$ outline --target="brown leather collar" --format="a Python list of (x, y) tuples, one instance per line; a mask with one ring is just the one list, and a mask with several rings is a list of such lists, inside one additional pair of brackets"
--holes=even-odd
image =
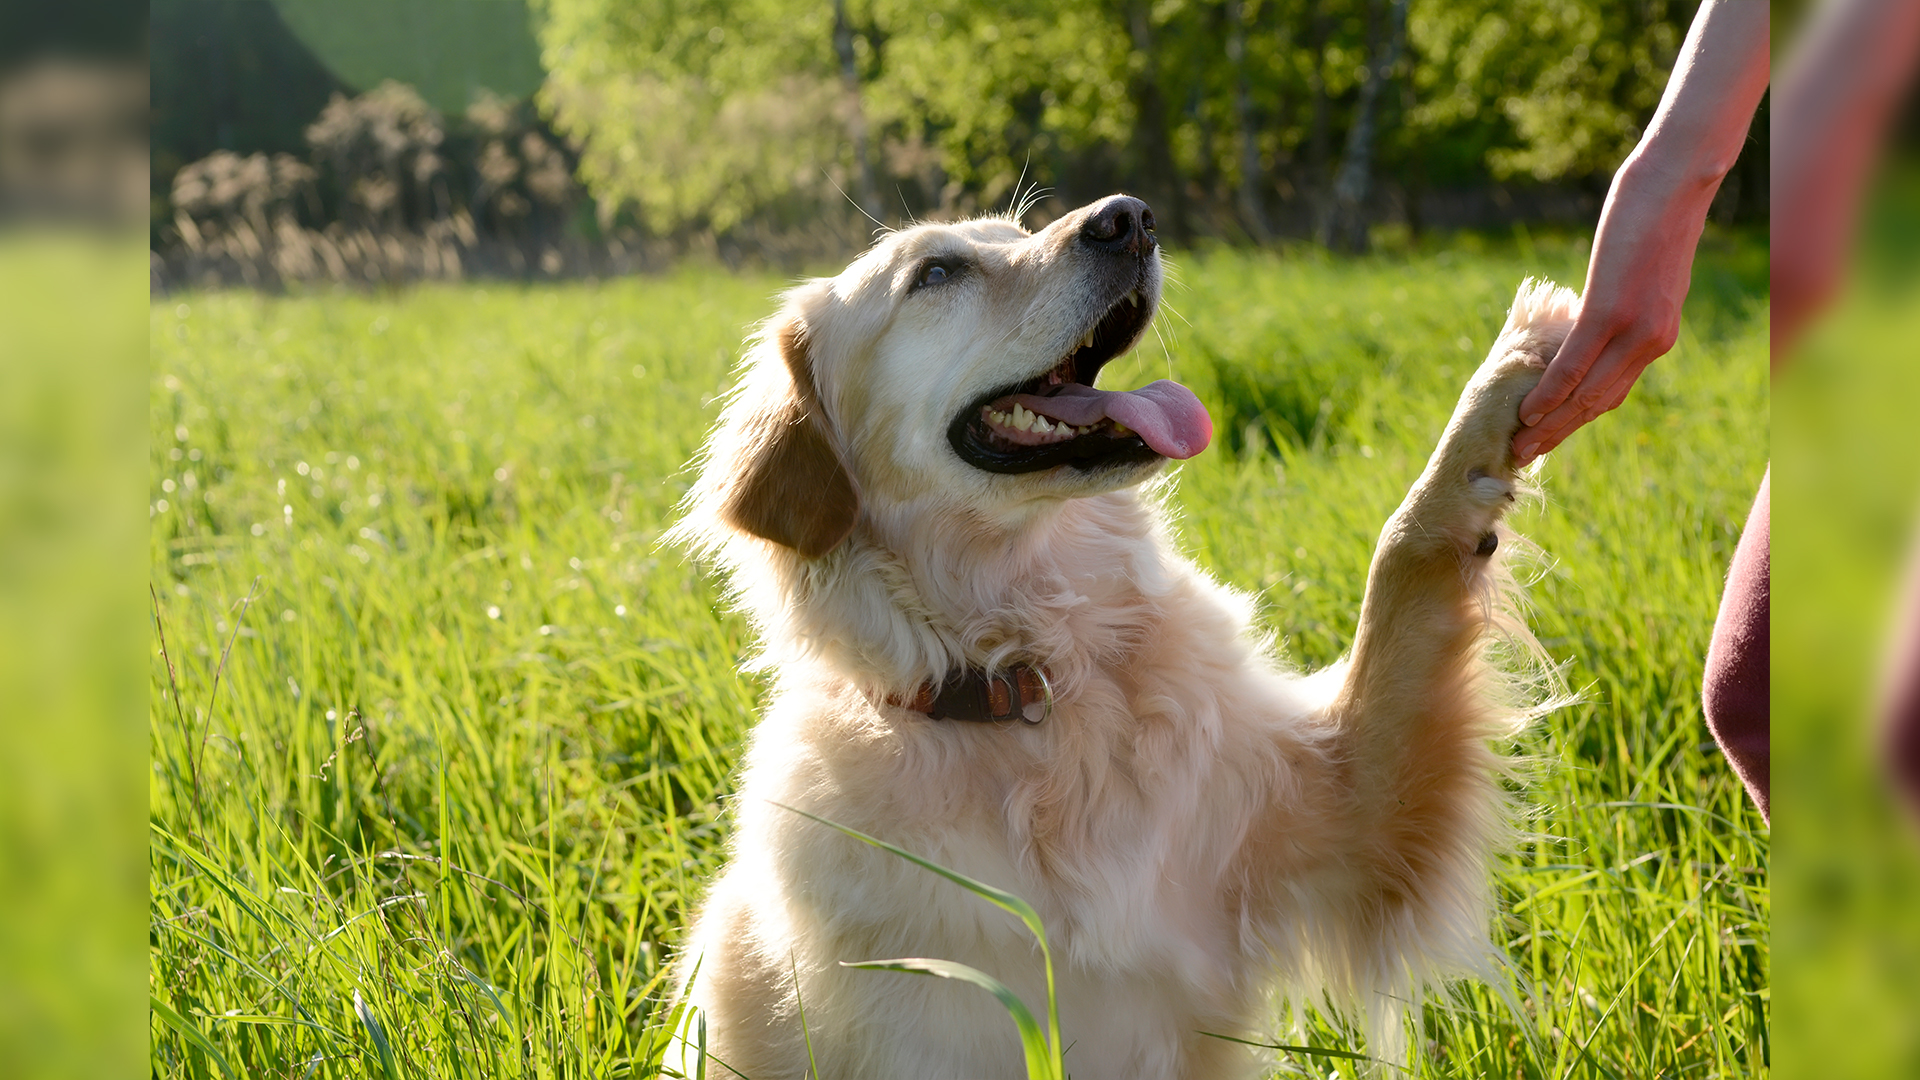
[[(889, 696), (888, 704), (925, 714), (932, 719), (976, 722), (998, 722), (1018, 719), (1036, 725), (1050, 715), (1054, 704), (1051, 686), (1043, 669), (1021, 664), (1013, 667), (1003, 674), (991, 674), (976, 668), (967, 668), (949, 675), (943, 683), (924, 683), (913, 697)], [(1028, 706), (1044, 707), (1037, 718), (1028, 716)]]

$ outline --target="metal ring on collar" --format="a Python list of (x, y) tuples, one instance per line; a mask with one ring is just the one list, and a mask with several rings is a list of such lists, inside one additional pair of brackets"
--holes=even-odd
[(1039, 724), (1050, 718), (1054, 709), (1055, 699), (1054, 690), (1048, 677), (1043, 667), (1036, 665), (1030, 668), (1041, 681), (1045, 694), (1044, 700), (1045, 708), (1042, 717), (1037, 720), (1031, 720), (1027, 718), (1023, 708), (1021, 712), (1021, 719), (1026, 723), (1033, 725)]

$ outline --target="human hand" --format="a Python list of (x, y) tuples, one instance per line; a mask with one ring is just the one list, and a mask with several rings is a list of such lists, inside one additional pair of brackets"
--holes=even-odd
[(1677, 339), (1682, 305), (1690, 284), (1691, 267), (1713, 189), (1682, 183), (1630, 161), (1617, 177), (1602, 214), (1579, 310), (1572, 329), (1538, 384), (1520, 404), (1522, 427), (1512, 442), (1520, 465), (1554, 448), (1584, 424), (1619, 405), (1647, 365), (1667, 352)]

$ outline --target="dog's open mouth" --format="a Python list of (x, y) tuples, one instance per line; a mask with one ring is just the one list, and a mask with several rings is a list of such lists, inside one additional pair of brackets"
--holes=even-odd
[(949, 427), (949, 442), (964, 461), (983, 470), (1000, 473), (1024, 473), (1068, 465), (1080, 470), (1147, 462), (1163, 457), (1185, 459), (1202, 451), (1211, 439), (1211, 419), (1190, 389), (1170, 380), (1160, 380), (1134, 391), (1103, 391), (1093, 386), (1101, 367), (1133, 346), (1154, 314), (1152, 304), (1135, 288), (1122, 297), (1084, 333), (1075, 347), (1042, 375), (985, 394), (961, 412)]

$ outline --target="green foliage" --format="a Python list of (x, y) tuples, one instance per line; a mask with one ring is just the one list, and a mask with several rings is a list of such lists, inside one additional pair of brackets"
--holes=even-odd
[[(604, 203), (629, 206), (656, 233), (701, 226), (724, 232), (756, 218), (785, 222), (835, 205), (859, 172), (848, 127), (856, 112), (874, 135), (873, 164), (898, 211), (968, 211), (1004, 203), (1021, 176), (1067, 189), (1073, 201), (1143, 182), (1162, 152), (1186, 189), (1219, 206), (1244, 178), (1239, 141), (1252, 138), (1262, 172), (1258, 198), (1281, 202), (1325, 187), (1380, 17), (1364, 0), (1242, 3), (1249, 128), (1242, 132), (1235, 108), (1239, 76), (1225, 55), (1226, 7), (1192, 0), (1039, 3), (1035, 0), (853, 0), (847, 6), (853, 37), (855, 89), (845, 87), (833, 47), (833, 5), (754, 0), (745, 4), (539, 0), (547, 81), (543, 99), (561, 130), (583, 146), (582, 177)], [(1560, 181), (1607, 174), (1624, 156), (1656, 103), (1684, 30), (1684, 13), (1669, 4), (1613, 5), (1581, 0), (1531, 0), (1525, 5), (1415, 3), (1407, 48), (1388, 95), (1379, 167), (1408, 187), (1454, 186), (1510, 177)], [(1169, 104), (1165, 131), (1147, 130), (1143, 102), (1150, 91)]]
[(847, 174), (837, 145), (840, 129), (828, 42), (832, 15), (826, 5), (788, 6), (774, 0), (610, 3), (591, 0), (541, 0), (543, 53), (550, 77), (542, 94), (559, 130), (581, 147), (580, 176), (607, 206), (630, 205), (660, 233), (693, 221), (725, 233), (754, 214), (774, 213), (800, 195), (808, 208), (818, 207), (834, 183), (847, 187)]
[(271, 153), (304, 153), (304, 131), (333, 94), (351, 90), (319, 61), (284, 22), (275, 5), (247, 0), (154, 0), (149, 6), (149, 43), (151, 99), (151, 183), (155, 197), (165, 194), (179, 168), (221, 149)]
[(946, 3), (930, 9), (903, 3), (875, 4), (872, 18), (887, 42), (886, 65), (872, 81), (875, 117), (898, 130), (916, 133), (939, 148), (942, 171), (986, 206), (1007, 200), (1033, 155), (1044, 161), (1126, 144), (1135, 126), (1134, 104), (1127, 95), (1126, 76), (1134, 60), (1125, 30), (1109, 7), (1087, 4), (1055, 5), (1014, 0), (1001, 3)]
[[(780, 279), (687, 272), (670, 277), (534, 288), (425, 287), (391, 296), (195, 294), (155, 304), (151, 324), (151, 580), (159, 600), (151, 656), (150, 916), (151, 1071), (157, 1078), (238, 1075), (382, 1076), (420, 1077), (646, 1076), (674, 1031), (662, 973), (700, 888), (722, 858), (730, 776), (762, 686), (740, 663), (752, 645), (711, 581), (657, 545), (747, 326), (772, 310)], [(1514, 964), (1503, 986), (1462, 986), (1455, 1007), (1426, 1015), (1424, 1077), (1765, 1075), (1768, 836), (1706, 736), (1698, 710), (1699, 669), (1722, 573), (1766, 455), (1766, 306), (1754, 287), (1703, 287), (1722, 267), (1755, 261), (1750, 242), (1709, 238), (1679, 347), (1647, 372), (1633, 398), (1548, 461), (1547, 499), (1514, 522), (1557, 560), (1532, 588), (1533, 625), (1587, 702), (1547, 717), (1520, 749), (1536, 757), (1526, 835), (1498, 869), (1503, 912), (1493, 931)], [(1352, 382), (1319, 444), (1253, 439), (1183, 464), (1171, 496), (1181, 544), (1222, 579), (1261, 596), (1261, 619), (1292, 663), (1325, 664), (1348, 642), (1373, 537), (1416, 473), (1523, 274), (1576, 275), (1585, 258), (1579, 246), (1545, 240), (1530, 248), (1325, 262), (1220, 251), (1184, 263), (1158, 338), (1113, 366), (1113, 386), (1175, 373), (1222, 416), (1220, 373), (1244, 362), (1250, 386), (1286, 379), (1296, 356)], [(1268, 1042), (1352, 1046), (1350, 1032), (1313, 1015)]]
[[(1686, 25), (1672, 4), (1598, 4), (1567, 0), (1533, 0), (1517, 3), (1478, 2), (1416, 5), (1410, 18), (1409, 36), (1425, 62), (1415, 69), (1414, 83), (1420, 103), (1410, 116), (1411, 124), (1436, 146), (1451, 146), (1454, 154), (1482, 155), (1493, 176), (1548, 180), (1610, 173), (1635, 145), (1664, 88), (1665, 76), (1680, 48)], [(1491, 113), (1497, 110), (1511, 125), (1509, 142)]]
[(460, 0), (272, 0), (282, 18), (327, 67), (353, 88), (364, 93), (389, 80), (408, 83), (439, 112), (457, 114), (475, 97), (487, 94), (518, 100), (532, 95), (543, 80), (538, 51), (524, 0), (488, 0), (482, 4)]

